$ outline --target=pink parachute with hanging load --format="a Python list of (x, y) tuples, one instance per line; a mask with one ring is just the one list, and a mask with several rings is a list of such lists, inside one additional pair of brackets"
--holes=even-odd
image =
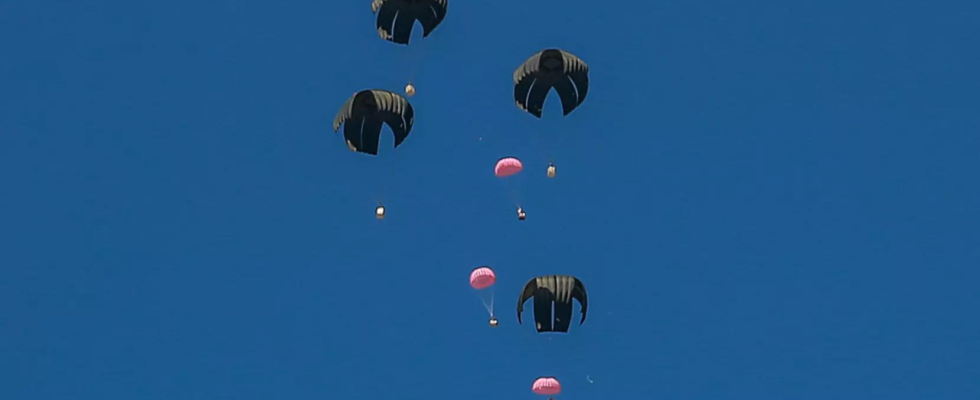
[(558, 380), (553, 377), (540, 377), (535, 380), (532, 385), (532, 391), (537, 394), (550, 396), (559, 394), (561, 391), (561, 386)]
[(512, 157), (507, 157), (499, 160), (496, 164), (494, 170), (495, 176), (500, 177), (506, 177), (514, 175), (523, 170), (523, 164), (519, 159)]
[(496, 278), (494, 271), (490, 267), (483, 266), (475, 269), (471, 272), (469, 281), (472, 288), (480, 290), (485, 289), (495, 284)]

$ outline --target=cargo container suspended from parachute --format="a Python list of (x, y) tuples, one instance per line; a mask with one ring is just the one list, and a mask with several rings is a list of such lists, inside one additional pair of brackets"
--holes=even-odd
[[(578, 57), (564, 50), (553, 48), (543, 50), (533, 55), (515, 70), (513, 74), (514, 90), (514, 97), (517, 107), (540, 119), (542, 116), (545, 99), (552, 88), (556, 91), (562, 106), (564, 116), (568, 115), (576, 109), (584, 102), (589, 90), (589, 66)], [(553, 179), (556, 175), (556, 167), (552, 159), (548, 165), (547, 176)]]
[[(422, 37), (426, 38), (440, 25), (445, 18), (448, 10), (448, 0), (373, 0), (372, 5), (372, 12), (377, 15), (376, 22), (377, 32), (382, 39), (400, 45), (409, 45), (411, 35), (415, 21), (419, 22), (423, 30)], [(415, 87), (412, 83), (413, 70), (409, 77), (409, 81), (405, 88), (407, 96), (414, 96), (416, 91)]]
[[(587, 315), (588, 301), (587, 293), (583, 283), (576, 277), (564, 275), (550, 275), (533, 278), (526, 284), (521, 292), (517, 306), (518, 323), (522, 323), (523, 304), (533, 296), (533, 311), (536, 324), (536, 329), (538, 333), (551, 332), (567, 333), (571, 322), (572, 314), (572, 300), (577, 299), (581, 305), (582, 318), (579, 325), (584, 324)], [(552, 314), (552, 305), (555, 309)]]
[[(381, 133), (384, 123), (389, 126), (394, 136), (394, 148), (399, 147), (405, 140), (411, 132), (414, 122), (414, 110), (409, 101), (400, 95), (384, 90), (373, 89), (356, 92), (345, 102), (335, 117), (333, 124), (334, 131), (338, 132), (342, 124), (344, 129), (343, 135), (348, 148), (354, 152), (377, 156), (380, 145)], [(379, 204), (376, 209), (376, 216), (379, 220), (384, 218), (386, 211), (383, 205)]]

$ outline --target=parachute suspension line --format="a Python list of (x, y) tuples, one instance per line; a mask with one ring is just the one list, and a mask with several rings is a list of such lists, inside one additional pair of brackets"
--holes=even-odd
[(383, 204), (384, 200), (387, 196), (388, 176), (388, 172), (383, 170), (380, 174), (379, 181), (381, 182), (377, 182), (377, 189), (378, 196), (377, 194), (379, 204)]
[(511, 182), (512, 178), (516, 178), (516, 176), (514, 177), (503, 178), (506, 180), (505, 183), (506, 189), (510, 196), (512, 201), (516, 206), (520, 206), (519, 196), (518, 193), (518, 189), (515, 187), (516, 183)]
[(408, 84), (413, 84), (416, 75), (426, 54), (427, 44), (427, 40), (421, 38), (415, 46), (410, 46), (409, 51), (407, 54), (408, 62)]
[[(425, 54), (426, 44), (427, 40), (420, 35), (416, 37), (412, 38), (409, 45), (403, 46), (400, 63), (402, 66), (402, 71), (408, 71), (405, 84), (405, 92), (409, 97), (414, 96), (416, 89), (414, 84), (414, 80)], [(412, 32), (422, 32), (423, 30), (421, 26), (414, 26)]]
[(381, 206), (385, 204), (384, 200), (386, 196), (385, 197), (384, 182), (384, 176), (379, 176), (374, 179), (374, 189), (376, 205)]
[(511, 196), (513, 204), (518, 207), (523, 207), (524, 204), (522, 204), (524, 198), (522, 188), (524, 185), (522, 183), (523, 177), (520, 173), (516, 176), (505, 178), (514, 181), (512, 182), (507, 182), (509, 192)]
[(551, 120), (542, 125), (542, 132), (541, 136), (543, 141), (542, 150), (546, 155), (550, 163), (553, 163), (558, 156), (557, 152), (562, 148), (565, 138), (571, 134), (565, 131), (563, 126), (569, 125), (567, 121), (568, 116), (559, 114), (554, 116)]
[[(402, 66), (402, 71), (408, 71), (412, 71), (413, 65), (412, 55), (414, 51), (413, 46), (409, 45), (404, 48), (404, 53), (401, 54), (400, 58), (400, 62)], [(408, 75), (406, 83), (411, 83), (411, 72)]]
[(574, 125), (567, 120), (571, 116), (566, 116), (558, 120), (554, 121), (550, 134), (552, 137), (548, 142), (548, 148), (547, 152), (552, 159), (557, 157), (559, 152), (566, 147), (569, 140), (573, 133), (566, 131), (566, 127), (570, 127)]
[(489, 302), (484, 294), (480, 292), (479, 296), (484, 307), (487, 310), (491, 317), (493, 317), (493, 289), (486, 289), (490, 292), (490, 297)]
[[(543, 115), (539, 118), (533, 118), (537, 121), (532, 121), (531, 136), (530, 142), (531, 146), (540, 158), (548, 158), (542, 144), (543, 139), (539, 136), (543, 136), (542, 124), (544, 124), (546, 116)], [(535, 86), (540, 82), (537, 81), (533, 81), (524, 99), (524, 104), (528, 104), (527, 103)], [(549, 89), (550, 91), (555, 89)]]
[(378, 203), (382, 203), (391, 198), (389, 191), (396, 170), (399, 165), (400, 151), (390, 147), (391, 142), (387, 142), (383, 147), (381, 143), (387, 138), (391, 137), (387, 127), (383, 127), (379, 141), (379, 154), (369, 161), (373, 161), (374, 173), (374, 185), (378, 198)]
[(491, 293), (491, 297), (489, 311), (491, 317), (495, 316), (494, 315), (494, 304), (495, 294), (492, 290)]
[(510, 198), (512, 202), (515, 206), (521, 206), (520, 202), (520, 198), (517, 187), (515, 185), (518, 183), (510, 181), (518, 180), (519, 176), (508, 176), (510, 177), (496, 178), (500, 183), (503, 187), (505, 191)]
[[(553, 162), (553, 158), (546, 149), (546, 139), (543, 137), (545, 129), (542, 125), (546, 121), (541, 120), (533, 122), (537, 122), (532, 129), (531, 136), (531, 146), (535, 151), (540, 159), (546, 160), (550, 163)], [(534, 171), (541, 171), (534, 166), (531, 173), (538, 173)]]
[[(381, 182), (380, 183), (380, 196), (387, 198), (392, 193), (389, 193), (392, 186), (392, 181), (396, 181), (396, 172), (403, 161), (400, 159), (404, 157), (403, 151), (393, 148), (393, 142), (389, 142), (389, 147), (386, 149), (387, 155), (378, 155), (385, 158), (378, 165), (384, 169), (379, 174)], [(389, 133), (383, 131), (383, 135)]]

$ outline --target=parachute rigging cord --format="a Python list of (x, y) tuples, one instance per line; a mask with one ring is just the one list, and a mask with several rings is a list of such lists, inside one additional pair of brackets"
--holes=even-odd
[(545, 137), (546, 133), (550, 128), (544, 125), (548, 123), (537, 123), (532, 129), (530, 143), (539, 159), (547, 159), (551, 162), (553, 162), (554, 156), (554, 152), (551, 145), (549, 145), (549, 139)]
[(409, 70), (407, 84), (413, 84), (416, 76), (427, 53), (427, 40), (423, 39), (419, 40), (418, 41), (414, 46), (408, 46), (408, 50), (403, 59), (403, 62), (407, 67), (408, 72)]
[(493, 288), (484, 289), (485, 292), (489, 292), (489, 300), (486, 295), (480, 292), (481, 303), (482, 302), (490, 317), (494, 317), (494, 301), (495, 297)]
[(491, 292), (490, 305), (488, 309), (489, 312), (491, 317), (495, 316), (494, 315), (494, 304), (495, 294), (492, 290)]
[(516, 206), (520, 206), (522, 197), (518, 187), (520, 183), (516, 182), (512, 182), (509, 180), (504, 182), (505, 189), (510, 197), (512, 203)]

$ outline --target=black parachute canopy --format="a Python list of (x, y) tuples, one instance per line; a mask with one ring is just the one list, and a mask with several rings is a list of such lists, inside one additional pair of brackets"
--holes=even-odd
[[(588, 304), (587, 292), (582, 282), (576, 277), (564, 275), (550, 275), (533, 278), (523, 287), (517, 306), (518, 323), (522, 323), (523, 304), (530, 298), (534, 297), (533, 310), (537, 332), (558, 332), (567, 333), (571, 322), (572, 314), (572, 299), (578, 300), (581, 305), (581, 317), (580, 325), (584, 323), (587, 314)], [(552, 315), (552, 305), (555, 309)]]
[(410, 103), (403, 96), (384, 90), (364, 90), (356, 93), (345, 102), (336, 116), (333, 125), (334, 131), (337, 132), (342, 124), (344, 125), (344, 137), (349, 148), (353, 151), (374, 155), (378, 154), (382, 124), (388, 124), (394, 135), (394, 147), (396, 148), (408, 137), (414, 122), (414, 112)]
[(576, 109), (585, 99), (589, 88), (588, 65), (575, 55), (559, 49), (546, 49), (532, 56), (516, 69), (513, 75), (515, 100), (518, 107), (541, 119), (543, 106), (547, 95), (551, 88), (555, 89), (561, 101), (565, 117)]
[(379, 36), (385, 40), (408, 46), (413, 26), (416, 20), (423, 26), (423, 37), (427, 37), (444, 19), (447, 12), (448, 0), (374, 0), (372, 4), (372, 11), (377, 15), (376, 24)]

